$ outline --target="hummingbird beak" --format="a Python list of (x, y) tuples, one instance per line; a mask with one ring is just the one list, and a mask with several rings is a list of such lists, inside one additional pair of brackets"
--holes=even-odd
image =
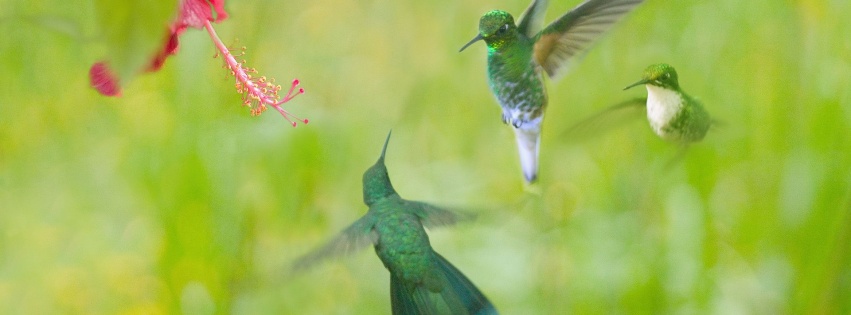
[(626, 90), (639, 85), (643, 85), (648, 83), (650, 81), (646, 79), (643, 79), (639, 81), (624, 88), (623, 90)]
[(475, 37), (460, 49), (459, 52), (461, 52), (467, 48), (469, 46), (478, 41), (483, 39), (481, 35), (482, 34), (479, 34)]
[(386, 150), (388, 146), (389, 140), (392, 133), (392, 129), (391, 129), (387, 136), (381, 155), (378, 161), (383, 163), (385, 156)]

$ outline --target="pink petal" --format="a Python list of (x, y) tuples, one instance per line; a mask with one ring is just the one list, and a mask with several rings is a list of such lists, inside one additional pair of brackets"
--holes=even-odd
[(179, 34), (174, 32), (172, 32), (169, 36), (168, 40), (165, 45), (153, 58), (146, 71), (151, 72), (157, 71), (161, 68), (165, 61), (168, 56), (176, 54), (179, 46), (178, 38)]
[[(228, 16), (224, 9), (224, 0), (183, 0), (181, 3), (180, 13), (178, 19), (175, 23), (174, 27), (176, 31), (180, 31), (183, 28), (187, 27), (203, 28), (206, 21), (220, 22), (227, 18)], [(210, 5), (211, 3), (216, 12), (216, 18), (213, 17)]]
[(120, 87), (117, 76), (111, 71), (105, 62), (96, 62), (90, 69), (89, 73), (91, 86), (104, 96), (120, 96)]
[[(143, 71), (152, 72), (157, 71), (161, 68), (168, 57), (177, 53), (179, 46), (178, 37), (184, 32), (187, 27), (204, 28), (207, 21), (220, 22), (226, 19), (228, 15), (224, 8), (224, 0), (182, 0), (180, 4), (180, 11), (177, 19), (169, 26), (167, 39), (162, 49), (152, 56), (150, 63)], [(105, 62), (101, 61), (92, 66), (89, 73), (91, 86), (103, 95), (108, 96), (120, 96), (120, 86), (118, 78), (109, 68)], [(215, 19), (213, 16), (213, 10), (215, 10)]]

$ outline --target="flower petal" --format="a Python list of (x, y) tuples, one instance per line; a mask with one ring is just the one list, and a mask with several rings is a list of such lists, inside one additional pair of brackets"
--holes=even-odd
[[(228, 15), (224, 8), (224, 0), (181, 0), (178, 18), (169, 25), (167, 37), (161, 48), (153, 55), (144, 71), (149, 72), (159, 71), (168, 57), (177, 53), (179, 46), (178, 37), (185, 31), (187, 27), (204, 28), (207, 21), (220, 22), (226, 19)], [(120, 87), (118, 77), (113, 70), (108, 67), (106, 61), (101, 61), (92, 66), (89, 73), (91, 86), (103, 95), (108, 96), (120, 96)]]
[[(203, 28), (206, 21), (220, 22), (229, 17), (224, 9), (224, 0), (183, 0), (181, 3), (180, 13), (178, 19), (175, 23), (175, 29), (178, 31), (188, 26), (188, 27)], [(211, 4), (216, 13), (215, 19), (212, 13)]]
[(120, 87), (117, 76), (111, 71), (105, 62), (96, 62), (90, 69), (89, 73), (91, 86), (104, 96), (120, 96)]
[(165, 61), (168, 56), (176, 54), (179, 46), (178, 38), (179, 34), (175, 32), (170, 32), (168, 40), (165, 45), (153, 58), (146, 71), (151, 72), (157, 71), (161, 68)]

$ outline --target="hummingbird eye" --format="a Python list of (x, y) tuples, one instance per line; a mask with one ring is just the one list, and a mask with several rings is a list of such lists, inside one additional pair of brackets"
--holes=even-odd
[(509, 29), (509, 25), (508, 24), (504, 24), (498, 31), (499, 34), (504, 34)]

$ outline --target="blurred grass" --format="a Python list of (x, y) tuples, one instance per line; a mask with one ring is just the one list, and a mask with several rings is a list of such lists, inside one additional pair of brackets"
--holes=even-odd
[[(308, 93), (285, 105), (312, 123), (293, 129), (272, 111), (254, 119), (241, 106), (205, 32), (190, 29), (181, 39), (181, 49), (160, 72), (142, 75), (125, 85), (123, 98), (102, 98), (88, 87), (87, 69), (108, 52), (99, 36), (92, 3), (1, 1), (0, 27), (0, 195), (0, 314), (84, 313), (242, 313), (365, 314), (389, 312), (388, 275), (371, 250), (294, 276), (285, 272), (293, 259), (330, 238), (366, 211), (361, 200), (360, 174), (377, 159), (386, 130), (394, 130), (387, 161), (393, 183), (403, 197), (445, 204), (489, 207), (475, 223), (431, 232), (433, 246), (473, 280), (503, 313), (720, 313), (724, 314), (851, 313), (851, 193), (851, 91), (846, 86), (851, 73), (851, 24), (845, 22), (848, 1), (649, 1), (600, 41), (572, 73), (559, 82), (549, 82), (550, 104), (542, 147), (541, 184), (531, 192), (524, 192), (510, 129), (500, 124), (498, 108), (486, 85), (484, 45), (477, 45), (460, 54), (456, 50), (474, 36), (479, 15), (493, 8), (520, 13), (527, 1), (414, 2), (334, 0), (228, 2), (229, 19), (216, 27), (222, 39), (247, 46), (247, 63), (283, 83), (297, 76)], [(656, 138), (643, 123), (630, 124), (591, 141), (569, 144), (556, 136), (574, 122), (612, 103), (644, 93), (620, 89), (638, 78), (646, 65), (664, 61), (677, 67), (683, 89), (702, 100), (713, 115), (725, 121), (669, 171), (663, 168), (677, 150)], [(548, 21), (573, 7), (577, 1), (551, 3)], [(51, 18), (49, 24), (24, 17)]]

